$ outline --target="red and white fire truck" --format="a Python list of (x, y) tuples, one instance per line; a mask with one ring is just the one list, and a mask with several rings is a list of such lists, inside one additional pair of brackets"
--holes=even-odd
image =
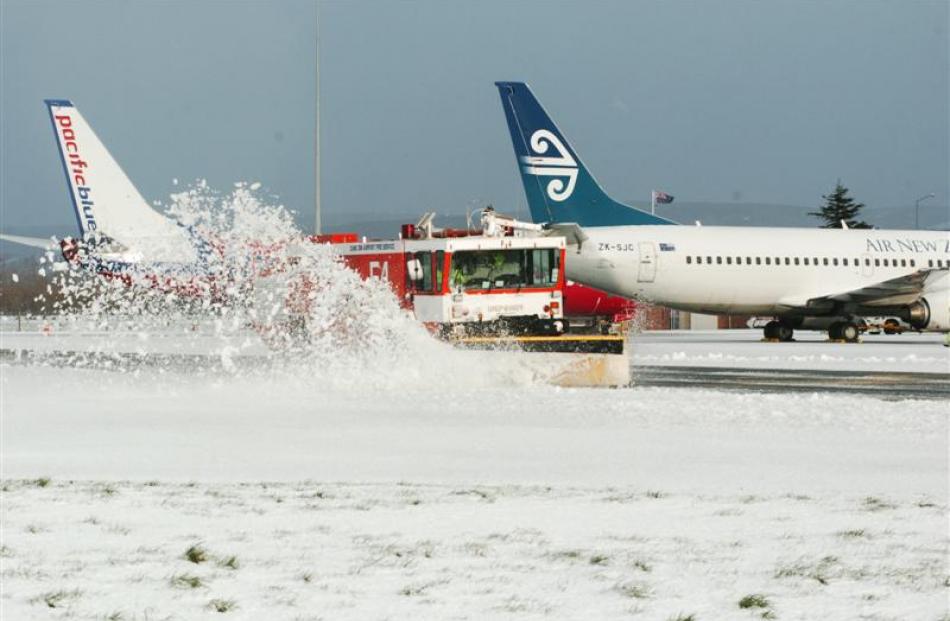
[(417, 225), (404, 225), (399, 239), (358, 241), (353, 233), (322, 237), (318, 241), (329, 241), (348, 266), (367, 278), (381, 278), (389, 283), (406, 308), (410, 309), (418, 320), (446, 335), (506, 334), (511, 335), (556, 335), (565, 332), (563, 305), (565, 282), (565, 238), (558, 236), (544, 236), (541, 227), (502, 216), (489, 209), (483, 212), (480, 230), (436, 228), (432, 222), (434, 214), (426, 214)]

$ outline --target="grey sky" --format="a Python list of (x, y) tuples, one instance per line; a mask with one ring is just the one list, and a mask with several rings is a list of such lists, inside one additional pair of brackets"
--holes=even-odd
[(3, 227), (49, 224), (70, 233), (75, 225), (42, 98), (72, 98), (148, 200), (167, 198), (173, 177), (185, 181), (201, 177), (222, 190), (239, 180), (260, 181), (310, 227), (313, 196), (314, 13), (320, 14), (324, 203), (326, 220), (341, 221), (351, 214), (459, 213), (480, 200), (506, 210), (524, 201), (493, 80), (527, 80), (606, 190), (619, 199), (647, 203), (651, 188), (663, 188), (682, 201), (746, 201), (814, 206), (839, 177), (868, 206), (909, 205), (920, 195), (935, 191), (934, 206), (949, 204), (948, 5), (946, 1), (767, 2), (724, 0), (716, 2), (322, 2), (290, 0), (85, 2), (2, 0), (0, 15), (2, 138), (0, 193)]

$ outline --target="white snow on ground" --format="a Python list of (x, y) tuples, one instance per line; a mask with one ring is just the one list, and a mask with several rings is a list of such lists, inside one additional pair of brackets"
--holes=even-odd
[(853, 344), (828, 342), (826, 333), (797, 330), (794, 343), (763, 343), (761, 330), (722, 330), (718, 331), (658, 331), (641, 333), (630, 337), (634, 365), (659, 366), (732, 367), (770, 369), (818, 369), (855, 371), (950, 373), (950, 347), (942, 347), (943, 335), (935, 333), (907, 333), (900, 335), (863, 335), (860, 343)]
[[(3, 618), (190, 619), (211, 616), (213, 606), (230, 607), (230, 619), (624, 618), (638, 612), (651, 620), (695, 613), (697, 619), (758, 619), (766, 609), (740, 610), (740, 598), (761, 593), (778, 619), (939, 619), (947, 613), (948, 404), (931, 401), (888, 402), (859, 396), (730, 393), (667, 389), (567, 390), (521, 383), (493, 384), (476, 356), (453, 388), (441, 374), (433, 385), (408, 368), (328, 378), (318, 369), (278, 376), (200, 376), (143, 370), (130, 373), (20, 366), (3, 366)], [(206, 548), (209, 560), (195, 565), (182, 557), (195, 542)]]
[[(7, 483), (4, 507), (4, 619), (199, 619), (215, 615), (214, 607), (228, 608), (228, 619), (549, 619), (670, 618), (691, 613), (698, 619), (752, 619), (769, 610), (777, 619), (940, 619), (946, 608), (945, 507), (926, 499), (863, 498), (855, 495), (744, 495), (729, 493), (682, 494), (638, 488), (321, 483), (195, 484), (54, 481), (45, 486), (19, 481)], [(739, 600), (753, 594), (764, 595), (766, 608), (741, 610)], [(185, 552), (194, 545), (205, 552), (202, 563), (189, 562)]]

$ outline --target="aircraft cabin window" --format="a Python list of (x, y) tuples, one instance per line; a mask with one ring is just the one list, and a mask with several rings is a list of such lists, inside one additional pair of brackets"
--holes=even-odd
[(888, 267), (889, 265), (889, 261), (886, 257), (884, 260), (883, 258), (883, 265), (884, 267)]
[(901, 267), (906, 267), (906, 259), (901, 259)]
[(761, 257), (756, 257), (755, 260), (755, 264), (757, 265), (761, 265)]
[(843, 258), (842, 261), (844, 266), (848, 266), (848, 260), (847, 258)]
[(790, 259), (789, 257), (785, 257), (785, 265), (790, 265)]
[(717, 256), (716, 259), (716, 263), (718, 264), (722, 264), (722, 258), (721, 256)]
[(735, 261), (737, 265), (741, 265), (742, 263), (742, 259), (741, 257), (737, 257), (736, 256)]
[(692, 262), (692, 257), (688, 255), (687, 254), (686, 259), (687, 264), (691, 264)]
[(829, 265), (829, 261), (828, 258), (823, 258), (823, 264), (824, 266), (828, 266)]
[(880, 265), (880, 260), (876, 258), (875, 257), (874, 262), (875, 267), (879, 267)]
[(867, 258), (865, 260), (865, 266), (870, 266), (870, 260), (871, 259)]
[(910, 266), (915, 268), (916, 264), (914, 259), (910, 259)]
[(803, 260), (803, 264), (807, 266), (808, 264), (809, 266), (809, 258), (807, 257), (806, 256)]
[(707, 256), (706, 259), (706, 263), (708, 264), (712, 264), (712, 258), (711, 256)]
[(800, 259), (797, 257), (794, 258), (794, 263), (796, 266), (800, 264)]
[(726, 263), (730, 265), (732, 264), (732, 257), (726, 257)]
[(837, 258), (833, 258), (833, 265), (836, 266), (838, 265), (838, 260)]
[(771, 258), (769, 257), (765, 257), (765, 264), (767, 265), (771, 265)]
[(928, 261), (928, 267), (932, 268), (933, 266), (933, 260), (931, 259), (929, 260)]
[(816, 257), (814, 257), (813, 260), (813, 264), (816, 266), (820, 265), (819, 264), (819, 259)]

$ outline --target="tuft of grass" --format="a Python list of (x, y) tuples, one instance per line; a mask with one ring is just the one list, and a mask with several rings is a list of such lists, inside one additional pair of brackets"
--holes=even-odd
[(104, 617), (105, 621), (124, 621), (125, 617), (124, 613), (121, 611), (115, 611), (110, 614)]
[(592, 565), (607, 565), (609, 560), (608, 556), (600, 554), (596, 554), (590, 557), (589, 562)]
[(239, 569), (240, 565), (236, 556), (232, 555), (228, 557), (219, 561), (219, 566), (230, 569), (235, 570)]
[(199, 564), (208, 560), (207, 551), (202, 547), (200, 543), (196, 543), (189, 547), (184, 554), (185, 559), (195, 564)]
[(633, 567), (641, 571), (645, 572), (649, 572), (653, 569), (649, 564), (641, 560), (637, 560), (633, 562)]
[(69, 591), (59, 590), (45, 593), (32, 600), (34, 603), (38, 602), (42, 602), (49, 608), (61, 608), (68, 600), (77, 598), (81, 595), (81, 591), (77, 590)]
[(638, 599), (645, 599), (649, 597), (649, 590), (643, 585), (628, 582), (616, 585), (615, 588), (618, 592), (627, 597)]
[(426, 590), (430, 585), (406, 585), (399, 591), (400, 595), (407, 597), (421, 596), (421, 595), (425, 594)]
[(456, 495), (460, 496), (469, 495), (475, 496), (486, 502), (494, 502), (495, 500), (494, 496), (487, 491), (476, 488), (463, 490), (458, 490), (451, 492), (451, 495)]
[(750, 594), (740, 599), (738, 605), (740, 609), (768, 608), (772, 607), (769, 601), (764, 595), (758, 594)]
[(196, 589), (205, 586), (205, 584), (200, 577), (188, 574), (179, 574), (171, 577), (170, 582), (171, 586), (177, 588), (183, 588)]
[(577, 560), (581, 558), (582, 554), (580, 550), (569, 549), (571, 550), (566, 550), (555, 552), (551, 554), (552, 557), (559, 560), (563, 559), (570, 560)]
[(873, 496), (869, 496), (864, 498), (863, 504), (864, 508), (869, 511), (877, 511), (896, 508), (896, 505), (889, 503), (882, 499)]
[(234, 600), (214, 599), (209, 602), (208, 607), (217, 612), (222, 613), (228, 612), (237, 608), (237, 604)]
[(850, 529), (838, 533), (839, 537), (852, 539), (859, 538), (871, 538), (864, 529)]
[(829, 584), (830, 579), (827, 572), (834, 567), (838, 562), (838, 557), (829, 555), (821, 558), (818, 562), (813, 565), (802, 563), (798, 563), (780, 568), (775, 572), (774, 577), (778, 579), (784, 578), (795, 577), (809, 578), (814, 580), (823, 586)]
[(686, 615), (680, 614), (668, 618), (668, 621), (696, 621), (696, 617), (693, 613)]
[(660, 499), (666, 496), (662, 491), (657, 490), (648, 490), (645, 495), (649, 498), (654, 499)]
[(306, 583), (311, 583), (313, 579), (313, 574), (310, 572), (306, 572), (301, 575), (301, 579)]
[(51, 483), (51, 479), (48, 477), (41, 477), (33, 481), (34, 485), (41, 488), (45, 488)]

